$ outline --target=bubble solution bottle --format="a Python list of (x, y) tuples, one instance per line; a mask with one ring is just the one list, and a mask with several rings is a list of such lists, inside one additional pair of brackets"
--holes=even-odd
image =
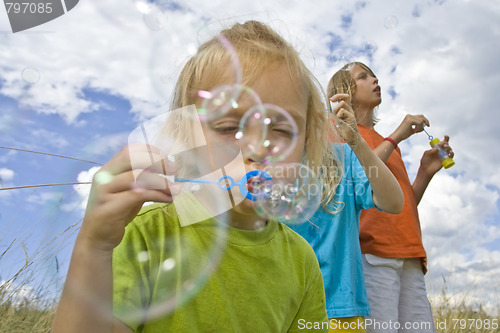
[(442, 164), (445, 169), (447, 169), (451, 167), (455, 164), (454, 160), (449, 156), (445, 149), (444, 149), (437, 144), (441, 141), (437, 138), (435, 138), (430, 141), (430, 146), (433, 148), (437, 148), (439, 152), (439, 155), (442, 160)]

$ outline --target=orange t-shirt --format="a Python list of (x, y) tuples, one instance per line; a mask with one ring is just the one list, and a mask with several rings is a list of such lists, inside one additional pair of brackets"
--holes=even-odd
[[(391, 154), (386, 163), (386, 164), (400, 184), (404, 195), (404, 206), (401, 214), (390, 214), (374, 209), (363, 210), (361, 213), (360, 224), (360, 243), (362, 253), (391, 258), (414, 258), (419, 257), (423, 259), (427, 256), (422, 243), (421, 232), (416, 200), (399, 148), (397, 148)], [(383, 137), (374, 130), (358, 124), (359, 132), (371, 148), (374, 149), (383, 142)]]

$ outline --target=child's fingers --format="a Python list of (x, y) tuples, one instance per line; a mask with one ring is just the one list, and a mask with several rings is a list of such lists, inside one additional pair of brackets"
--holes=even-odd
[(424, 120), (425, 125), (429, 127), (430, 125), (430, 123), (428, 119), (424, 116), (422, 116), (423, 118), (423, 122)]
[(159, 190), (169, 194), (173, 191), (177, 194), (180, 189), (180, 185), (173, 185), (174, 176), (166, 176), (162, 174), (158, 174), (147, 170), (134, 170), (135, 182), (133, 186), (136, 188), (139, 187), (139, 188)]
[(424, 130), (424, 126), (429, 126), (429, 122), (427, 118), (426, 118), (422, 115), (410, 115), (411, 118), (410, 119), (411, 129), (413, 133), (418, 133), (423, 131)]
[(173, 202), (173, 198), (172, 194), (161, 191), (154, 190), (148, 189), (140, 189), (140, 188), (133, 191), (122, 192), (124, 198), (132, 204), (136, 202), (145, 202), (149, 201), (158, 202)]
[(164, 168), (169, 170), (175, 167), (173, 162), (168, 161), (166, 154), (162, 153), (158, 148), (150, 145), (128, 145), (121, 149), (118, 153), (113, 156), (109, 162), (104, 165), (101, 169), (109, 172), (114, 175), (134, 169), (139, 169), (154, 168), (156, 172), (162, 172)]
[(428, 119), (422, 114), (418, 115), (416, 115), (417, 121), (420, 121), (423, 129), (424, 126), (430, 126), (430, 123)]
[(130, 191), (115, 193), (111, 194), (106, 201), (104, 210), (105, 209), (111, 212), (122, 211), (124, 210), (124, 207), (132, 207), (138, 204), (150, 201), (155, 202), (163, 202), (168, 203), (173, 201), (172, 196), (165, 193), (159, 191), (142, 189), (139, 189), (135, 191)]
[(341, 120), (345, 122), (348, 118), (348, 111), (346, 111), (343, 107), (336, 112), (336, 117)]
[(98, 173), (94, 178), (94, 182), (96, 182), (102, 191), (109, 193), (117, 193), (132, 190), (142, 189), (159, 190), (169, 195), (173, 194), (177, 194), (180, 189), (179, 185), (175, 185), (167, 180), (164, 176), (145, 170), (134, 170), (115, 175), (108, 175), (104, 176), (110, 181), (105, 183), (100, 182), (101, 175), (100, 177)]
[(454, 157), (454, 153), (450, 145), (449, 144), (449, 136), (447, 135), (445, 135), (443, 140), (442, 140), (437, 144), (440, 146), (446, 151), (448, 155), (452, 158)]
[(346, 107), (350, 107), (350, 96), (347, 94), (337, 94), (333, 96), (330, 99), (331, 102), (335, 103), (337, 103), (333, 105), (334, 112), (336, 108), (337, 110), (343, 107), (348, 108)]
[(333, 111), (336, 116), (339, 117), (339, 112), (341, 112), (342, 110), (343, 117), (352, 117), (354, 114), (351, 107), (350, 108), (350, 104), (348, 104), (344, 101), (340, 101), (333, 109)]
[(349, 101), (349, 94), (335, 94), (334, 96), (330, 97), (330, 101), (335, 102), (339, 102), (343, 100), (344, 101)]

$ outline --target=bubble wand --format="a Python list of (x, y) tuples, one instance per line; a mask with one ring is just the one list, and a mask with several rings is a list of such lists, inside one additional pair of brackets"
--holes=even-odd
[[(259, 194), (253, 193), (249, 191), (246, 186), (249, 180), (258, 176), (258, 180), (252, 182), (261, 182), (259, 181), (267, 182), (273, 180), (269, 173), (259, 170), (253, 170), (248, 172), (241, 178), (239, 182), (236, 182), (233, 177), (226, 175), (221, 176), (218, 180), (205, 180), (199, 179), (177, 178), (178, 177), (173, 178), (174, 182), (185, 182), (194, 183), (213, 184), (217, 184), (220, 189), (227, 191), (231, 190), (233, 187), (237, 185), (242, 195), (249, 200), (256, 201)], [(169, 176), (158, 174), (168, 180), (173, 179)]]

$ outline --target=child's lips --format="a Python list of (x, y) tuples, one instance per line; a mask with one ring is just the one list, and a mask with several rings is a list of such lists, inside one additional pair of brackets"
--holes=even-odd
[(269, 181), (259, 176), (254, 176), (247, 180), (246, 184), (246, 188), (248, 192), (255, 194), (262, 192), (264, 187), (269, 184)]
[(258, 188), (262, 183), (262, 181), (257, 177), (253, 177), (249, 179), (248, 180), (246, 184), (247, 191), (251, 192), (252, 194), (254, 190), (258, 189)]

